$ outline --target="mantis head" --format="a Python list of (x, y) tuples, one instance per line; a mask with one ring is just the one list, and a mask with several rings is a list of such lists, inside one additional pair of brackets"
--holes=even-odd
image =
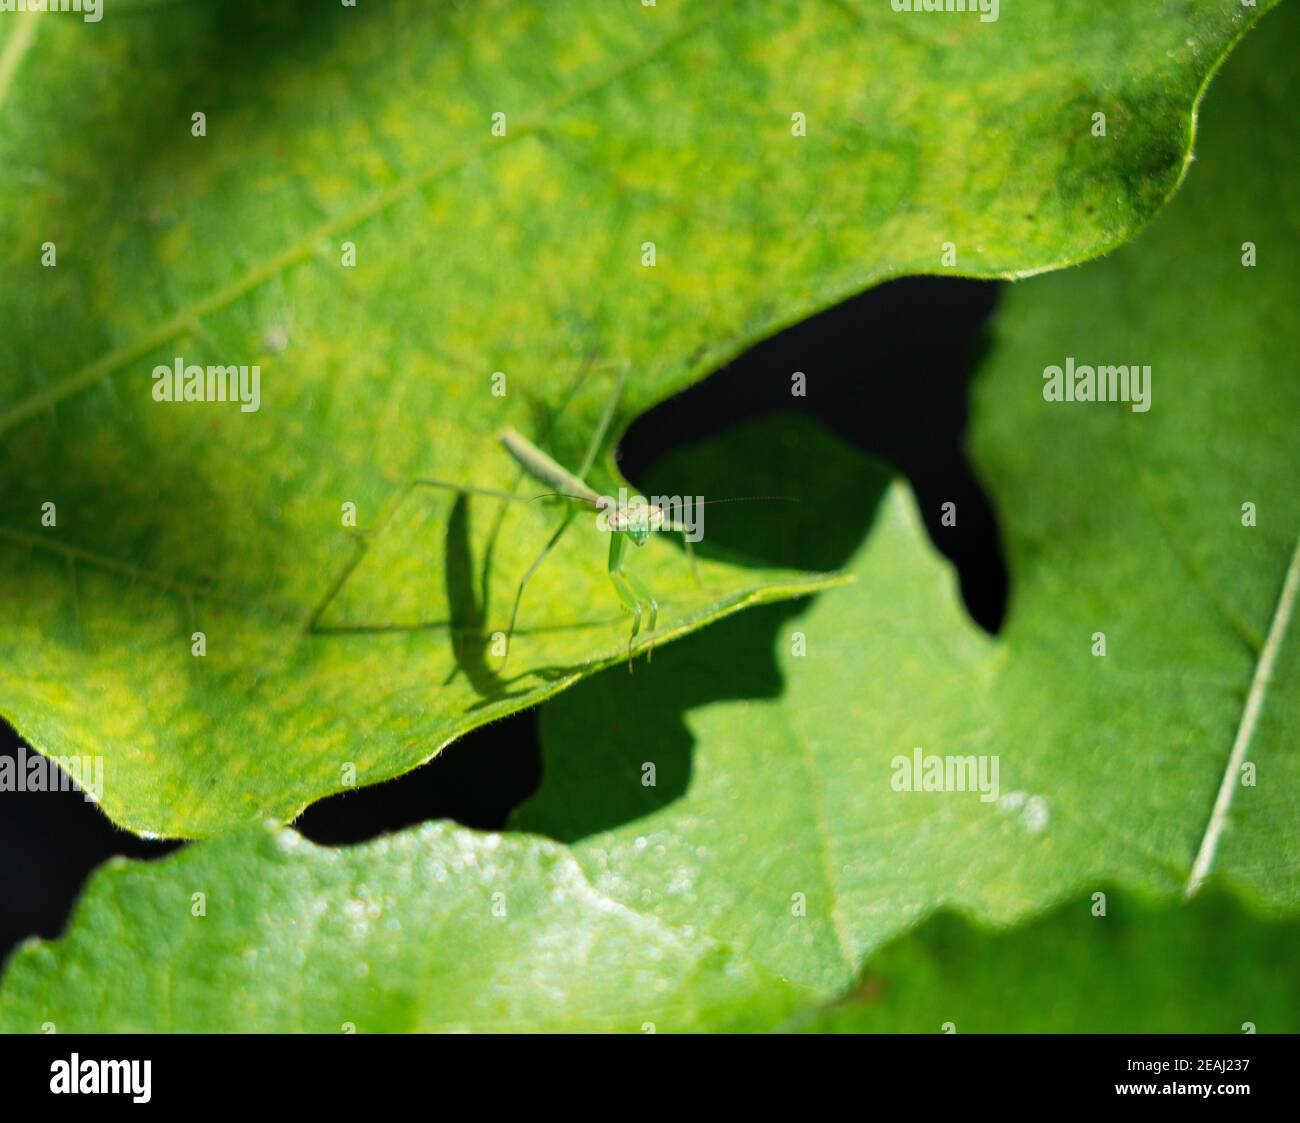
[(648, 505), (644, 502), (616, 508), (610, 512), (608, 519), (611, 532), (627, 534), (634, 544), (638, 546), (644, 545), (650, 534), (662, 530), (667, 520), (666, 513), (662, 507)]

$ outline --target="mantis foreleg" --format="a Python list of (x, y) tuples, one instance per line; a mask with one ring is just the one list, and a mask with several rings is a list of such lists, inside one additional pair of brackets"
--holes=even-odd
[(626, 552), (628, 540), (625, 535), (616, 533), (611, 535), (611, 545), (609, 559), (609, 576), (621, 601), (633, 615), (633, 619), (628, 648), (628, 665), (631, 672), (634, 641), (640, 631), (643, 612), (648, 609), (649, 652), (647, 662), (653, 650), (653, 637), (656, 626), (658, 606), (657, 602), (640, 580), (625, 570)]

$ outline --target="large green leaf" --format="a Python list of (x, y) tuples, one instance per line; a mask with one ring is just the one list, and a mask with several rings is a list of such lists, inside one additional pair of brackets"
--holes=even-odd
[[(622, 655), (627, 624), (603, 575), (602, 541), (583, 525), (540, 571), (506, 672), (485, 651), (486, 634), (504, 626), (511, 590), (557, 517), (540, 507), (511, 511), (488, 559), (494, 505), (402, 490), (417, 475), (504, 486), (512, 477), (492, 435), (505, 422), (550, 438), (560, 459), (576, 464), (620, 363), (634, 371), (616, 426), (774, 329), (884, 277), (923, 270), (1012, 276), (1078, 260), (1124, 240), (1155, 212), (1185, 170), (1195, 99), (1220, 57), (1257, 15), (1234, 0), (1008, 4), (995, 24), (970, 15), (903, 14), (854, 0), (733, 3), (398, 3), (324, 7), (242, 2), (110, 6), (102, 24), (51, 16), (6, 18), (0, 26), (0, 243), (9, 281), (0, 297), (0, 539), (0, 710), (42, 752), (103, 755), (105, 811), (137, 832), (200, 836), (268, 815), (284, 817), (350, 781), (373, 783), (415, 766), (466, 729), (537, 701)], [(640, 560), (665, 604), (663, 639), (745, 604), (816, 587), (809, 579), (715, 564), (701, 594), (676, 553), (657, 542)], [(151, 371), (180, 357), (187, 363), (260, 365), (261, 408), (154, 402)], [(355, 547), (340, 522), (344, 503), (372, 530), (396, 513), (313, 632), (312, 609), (345, 574)], [(571, 401), (563, 392), (589, 356), (598, 363)], [(506, 373), (507, 396), (491, 395), (493, 372)], [(606, 457), (597, 481), (618, 482)]]
[(820, 1003), (812, 990), (778, 979), (695, 929), (675, 927), (626, 907), (595, 891), (565, 848), (538, 839), (480, 834), (445, 825), (429, 825), (343, 851), (316, 847), (289, 829), (251, 829), (194, 845), (157, 863), (117, 862), (93, 875), (64, 940), (26, 943), (10, 961), (0, 991), (0, 1032), (87, 1032), (738, 1031), (939, 1032), (950, 1022), (957, 1032), (1239, 1032), (1249, 1022), (1260, 1032), (1296, 1031), (1300, 975), (1294, 947), (1300, 925), (1254, 919), (1222, 894), (1208, 894), (1188, 908), (1170, 909), (1107, 892), (1102, 917), (1095, 897), (1079, 900), (1022, 929), (994, 935), (950, 914), (937, 916), (873, 956), (856, 985), (833, 1003)]
[(38, 1032), (49, 1023), (59, 1032), (340, 1032), (501, 1031), (591, 1029), (622, 1031), (765, 1028), (792, 1011), (799, 994), (715, 943), (633, 912), (594, 891), (564, 848), (535, 839), (513, 839), (434, 824), (340, 851), (317, 848), (290, 829), (253, 828), (191, 846), (159, 863), (115, 862), (92, 876), (66, 941), (24, 944), (10, 962), (0, 1000), (0, 1032)]
[[(1295, 11), (1287, 11), (1228, 68), (1206, 109), (1203, 158), (1181, 195), (1141, 238), (1109, 259), (1014, 289), (997, 319), (996, 342), (976, 394), (972, 446), (1002, 521), (1013, 593), (1006, 627), (993, 639), (971, 625), (904, 489), (890, 491), (852, 568), (858, 579), (792, 620), (786, 610), (746, 615), (670, 653), (636, 681), (598, 678), (543, 711), (544, 785), (516, 824), (572, 841), (595, 886), (620, 901), (673, 922), (697, 924), (781, 974), (831, 991), (848, 985), (871, 948), (933, 909), (950, 906), (1005, 924), (1106, 879), (1164, 894), (1192, 893), (1213, 874), (1270, 909), (1300, 905), (1297, 742), (1300, 665), (1294, 610), (1300, 579), (1300, 493), (1295, 486), (1300, 387), (1292, 373), (1300, 339), (1299, 232), (1291, 218), (1300, 204), (1300, 161), (1281, 127), (1300, 88), (1289, 60), (1297, 40)], [(1043, 370), (1070, 355), (1082, 362), (1151, 364), (1152, 408), (1045, 401)], [(895, 762), (920, 748), (929, 756), (986, 758), (1000, 766), (996, 801), (971, 792), (895, 791)], [(822, 544), (833, 541), (841, 512), (862, 509), (880, 489), (876, 470), (807, 436), (797, 467), (813, 461), (827, 495)], [(779, 438), (776, 425), (737, 440), (730, 459), (779, 490), (786, 467), (761, 458)], [(1245, 241), (1257, 244), (1258, 266), (1242, 266)], [(1258, 525), (1242, 525), (1245, 502), (1258, 510)], [(657, 765), (657, 787), (644, 786), (645, 764)], [(773, 652), (761, 673), (751, 653)]]

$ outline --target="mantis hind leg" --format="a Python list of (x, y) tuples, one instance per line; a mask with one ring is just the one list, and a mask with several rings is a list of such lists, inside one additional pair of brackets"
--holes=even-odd
[(414, 491), (420, 488), (442, 489), (467, 494), (476, 494), (516, 502), (527, 502), (525, 498), (501, 490), (475, 487), (451, 481), (427, 478), (418, 478), (411, 481), (404, 487), (374, 528), (354, 531), (351, 537), (354, 544), (354, 554), (323, 594), (305, 623), (305, 632), (321, 634), (330, 632), (330, 628), (321, 622), (333, 601), (358, 567), (368, 551), (370, 542), (381, 536), (398, 511)]

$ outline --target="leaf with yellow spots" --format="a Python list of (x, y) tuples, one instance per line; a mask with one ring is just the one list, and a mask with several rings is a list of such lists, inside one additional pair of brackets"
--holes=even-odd
[[(59, 15), (7, 16), (0, 24), (0, 248), (6, 276), (0, 310), (0, 711), (41, 752), (104, 758), (103, 809), (139, 833), (203, 836), (410, 770), (467, 729), (541, 700), (622, 656), (628, 624), (606, 578), (603, 538), (576, 527), (530, 587), (507, 670), (488, 658), (514, 587), (558, 517), (546, 504), (500, 512), (483, 498), (404, 492), (416, 476), (510, 488), (514, 470), (493, 437), (506, 424), (546, 443), (563, 464), (578, 464), (619, 365), (633, 371), (613, 430), (779, 327), (888, 277), (923, 271), (1013, 277), (1077, 261), (1125, 241), (1179, 184), (1189, 154), (1194, 106), (1210, 73), (1259, 12), (1225, 0), (1008, 4), (999, 19), (901, 12), (859, 0), (735, 2), (394, 3), (325, 7), (246, 1), (114, 7), (99, 24)], [(662, 603), (661, 638), (675, 637), (737, 608), (822, 587), (825, 578), (713, 558), (700, 591), (679, 551), (657, 540), (637, 560)], [(175, 365), (247, 369), (242, 402), (158, 400), (155, 372)], [(621, 483), (607, 448), (591, 482), (608, 489)], [(355, 533), (384, 528), (355, 569)]]

